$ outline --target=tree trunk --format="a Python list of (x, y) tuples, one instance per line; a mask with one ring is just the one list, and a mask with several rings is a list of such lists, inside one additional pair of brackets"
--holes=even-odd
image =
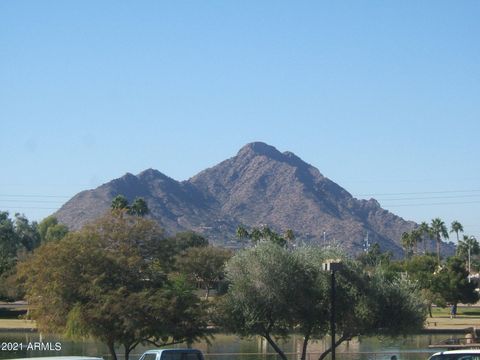
[(131, 343), (123, 344), (124, 348), (124, 353), (125, 359), (123, 360), (129, 360), (129, 355), (133, 349), (135, 349), (139, 342), (135, 342)]
[(264, 336), (267, 341), (273, 348), (275, 350), (282, 360), (288, 360), (285, 354), (275, 342), (274, 342), (269, 333), (266, 333)]
[(438, 236), (437, 239), (437, 256), (438, 264), (440, 264), (440, 242), (441, 240)]
[(111, 360), (117, 360), (117, 357), (114, 346), (114, 342), (108, 342), (107, 345), (108, 348), (111, 356)]
[(306, 360), (306, 355), (308, 343), (310, 336), (310, 334), (306, 334), (304, 338), (302, 349), (301, 360)]
[(205, 300), (208, 300), (209, 296), (210, 288), (208, 285), (206, 287)]
[[(332, 352), (332, 347), (326, 349), (320, 356), (318, 360), (323, 360), (328, 354)], [(339, 340), (335, 343), (335, 348), (336, 348), (344, 341), (348, 338), (347, 336), (343, 335), (342, 335)]]

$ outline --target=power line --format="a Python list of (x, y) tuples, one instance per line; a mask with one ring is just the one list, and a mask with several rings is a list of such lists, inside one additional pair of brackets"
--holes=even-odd
[(0, 210), (2, 208), (7, 208), (24, 209), (33, 209), (38, 210), (36, 209), (47, 210), (57, 210), (60, 208), (58, 207), (53, 208), (49, 207), (38, 207), (20, 206), (14, 206), (16, 207), (8, 206), (0, 206)]
[(400, 195), (412, 195), (433, 194), (455, 193), (477, 192), (480, 192), (479, 188), (473, 190), (453, 190), (435, 191), (413, 192), (388, 193), (374, 193), (358, 194), (354, 195), (358, 197), (363, 196), (379, 196)]
[(382, 207), (404, 207), (411, 206), (409, 207), (419, 206), (423, 206), (442, 205), (449, 205), (468, 204), (473, 204), (480, 203), (480, 201), (472, 201), (468, 202), (452, 202), (432, 203), (424, 203), (416, 204), (418, 203), (404, 204), (382, 204)]
[(26, 200), (8, 199), (4, 199), (0, 201), (4, 201), (9, 202), (30, 203), (63, 203), (63, 201), (59, 200), (55, 201), (43, 200)]
[(33, 195), (15, 194), (17, 195), (11, 194), (0, 194), (0, 197), (19, 197), (23, 198), (27, 197), (38, 198), (43, 198), (41, 197), (48, 198), (69, 198), (72, 196), (60, 195)]
[(418, 200), (439, 199), (446, 199), (467, 198), (476, 197), (480, 196), (480, 194), (471, 194), (469, 195), (446, 196), (437, 196), (425, 197), (397, 198), (384, 198), (379, 200), (386, 201), (392, 201), (413, 200)]

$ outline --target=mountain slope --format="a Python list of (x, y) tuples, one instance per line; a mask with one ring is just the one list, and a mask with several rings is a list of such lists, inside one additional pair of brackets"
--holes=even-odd
[(357, 200), (344, 189), (324, 176), (315, 168), (288, 151), (283, 153), (266, 144), (258, 142), (245, 145), (237, 155), (201, 172), (187, 181), (178, 182), (155, 170), (149, 169), (136, 176), (129, 174), (94, 189), (79, 193), (66, 203), (55, 215), (72, 229), (76, 229), (107, 211), (114, 196), (121, 194), (132, 200), (136, 197), (143, 197), (147, 202), (153, 216), (169, 234), (184, 230), (194, 230), (207, 236), (216, 244), (236, 244), (235, 230), (238, 225), (254, 226), (267, 225), (278, 231), (292, 229), (299, 240), (310, 243), (340, 242), (352, 253), (360, 252), (367, 232), (370, 242), (379, 242), (384, 249), (392, 250), (397, 256), (402, 253), (399, 241), (401, 234), (412, 229), (416, 224), (403, 219), (381, 208), (376, 200)]

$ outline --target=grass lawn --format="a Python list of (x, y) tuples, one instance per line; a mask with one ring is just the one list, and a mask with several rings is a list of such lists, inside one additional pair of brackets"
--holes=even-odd
[(426, 328), (431, 329), (463, 329), (473, 327), (480, 327), (480, 308), (463, 306), (457, 308), (457, 317), (453, 319), (450, 318), (450, 308), (433, 308), (432, 311), (433, 318), (428, 317), (426, 323)]
[(34, 321), (30, 320), (7, 319), (6, 319), (0, 319), (0, 329), (35, 329), (36, 325)]
[[(457, 312), (457, 317), (479, 317), (480, 319), (480, 307), (472, 307), (464, 306), (466, 307), (461, 306), (463, 307), (458, 307)], [(434, 318), (437, 317), (450, 317), (450, 307), (442, 308), (436, 307), (432, 309), (432, 314)]]
[(11, 329), (33, 329), (37, 327), (34, 321), (21, 319), (25, 315), (27, 311), (27, 306), (7, 303), (0, 303), (0, 330)]

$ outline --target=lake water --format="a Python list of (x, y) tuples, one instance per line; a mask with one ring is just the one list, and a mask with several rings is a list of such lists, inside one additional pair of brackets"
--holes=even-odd
[[(337, 349), (337, 360), (389, 360), (395, 354), (398, 360), (425, 360), (436, 350), (427, 348), (432, 344), (436, 344), (448, 338), (464, 337), (458, 334), (454, 335), (443, 334), (441, 335), (419, 335), (396, 339), (375, 337), (355, 339), (344, 344)], [(0, 341), (2, 348), (0, 352), (0, 359), (8, 359), (25, 357), (69, 355), (100, 356), (109, 357), (107, 348), (102, 344), (91, 340), (79, 341), (74, 341), (52, 336), (43, 336), (35, 332), (0, 332)], [(278, 358), (262, 338), (256, 337), (248, 339), (242, 339), (236, 336), (230, 335), (217, 334), (210, 344), (202, 343), (193, 344), (193, 347), (201, 349), (205, 354), (207, 360), (275, 360)], [(297, 359), (301, 350), (302, 337), (292, 336), (289, 340), (282, 344), (282, 348), (292, 360)], [(329, 338), (322, 341), (312, 342), (309, 348), (309, 356), (307, 360), (317, 360), (319, 355), (329, 343)], [(139, 346), (132, 353), (130, 359), (137, 360), (140, 354), (151, 346)], [(118, 354), (120, 359), (123, 351), (119, 349)]]

